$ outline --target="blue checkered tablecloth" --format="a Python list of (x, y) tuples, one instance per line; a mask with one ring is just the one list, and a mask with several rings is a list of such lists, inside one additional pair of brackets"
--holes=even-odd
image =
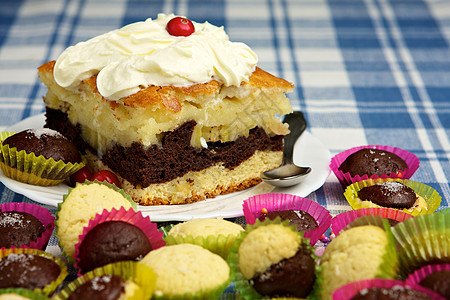
[[(132, 22), (153, 18), (160, 12), (184, 15), (198, 22), (207, 21), (215, 25), (224, 26), (231, 40), (245, 42), (259, 55), (259, 67), (295, 83), (295, 91), (289, 96), (295, 109), (304, 111), (309, 124), (308, 130), (325, 144), (333, 155), (355, 146), (371, 144), (391, 145), (405, 149), (417, 155), (420, 160), (420, 168), (411, 179), (428, 185), (436, 189), (442, 197), (441, 209), (449, 206), (450, 196), (449, 180), (450, 174), (450, 0), (268, 0), (264, 1), (252, 0), (153, 0), (149, 1), (129, 0), (90, 1), (86, 0), (0, 0), (0, 130), (31, 116), (44, 112), (42, 97), (46, 92), (45, 87), (38, 81), (36, 68), (47, 61), (55, 59), (66, 47)], [(343, 189), (334, 175), (330, 174), (323, 187), (307, 196), (330, 210), (334, 215), (350, 208), (343, 196)], [(34, 202), (0, 184), (0, 202)], [(53, 252), (58, 252), (54, 236), (49, 244)]]

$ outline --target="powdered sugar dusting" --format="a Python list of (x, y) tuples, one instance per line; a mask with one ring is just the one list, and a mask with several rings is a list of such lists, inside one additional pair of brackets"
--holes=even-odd
[(105, 275), (97, 277), (96, 277), (91, 280), (91, 286), (93, 290), (100, 291), (104, 289), (105, 289), (105, 283), (109, 283), (111, 281), (112, 275)]
[(32, 133), (38, 138), (41, 138), (42, 135), (53, 136), (58, 137), (62, 137), (64, 136), (60, 133), (54, 130), (47, 128), (33, 128), (35, 129), (30, 129), (26, 131)]
[(385, 195), (388, 196), (392, 194), (400, 192), (404, 187), (404, 186), (402, 183), (394, 181), (389, 181), (385, 182), (376, 184), (382, 186), (382, 189)]

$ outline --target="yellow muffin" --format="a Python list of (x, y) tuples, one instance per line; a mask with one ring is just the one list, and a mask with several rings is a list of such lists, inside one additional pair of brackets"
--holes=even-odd
[(191, 296), (195, 299), (217, 299), (229, 283), (230, 277), (230, 270), (226, 261), (219, 256), (199, 246), (191, 244), (181, 244), (177, 245), (166, 246), (149, 252), (140, 262), (152, 268), (157, 275), (154, 297), (174, 297)]
[(322, 268), (321, 276), (322, 278), (321, 287), (321, 299), (331, 299), (332, 293), (338, 288), (348, 283), (359, 280), (377, 278), (381, 273), (381, 266), (384, 262), (385, 257), (389, 241), (387, 233), (382, 228), (372, 225), (366, 225), (351, 228), (340, 233), (327, 247), (320, 261)]
[(119, 209), (121, 207), (128, 209), (136, 205), (122, 193), (112, 187), (105, 184), (97, 183), (90, 183), (88, 184), (79, 184), (74, 188), (69, 190), (69, 192), (65, 197), (63, 202), (59, 204), (56, 221), (55, 220), (56, 230), (56, 234), (59, 238), (60, 245), (63, 249), (64, 253), (70, 257), (74, 255), (75, 251), (75, 245), (78, 241), (79, 235), (83, 234), (83, 228), (88, 225), (89, 220), (93, 219), (97, 213), (101, 213), (104, 209), (109, 210), (113, 208)]

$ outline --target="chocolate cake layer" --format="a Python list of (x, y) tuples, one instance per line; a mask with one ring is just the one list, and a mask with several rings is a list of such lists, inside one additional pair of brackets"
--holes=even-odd
[[(209, 143), (207, 148), (197, 148), (190, 145), (191, 138), (196, 122), (189, 121), (173, 131), (165, 133), (162, 139), (161, 145), (155, 145), (145, 148), (140, 143), (136, 142), (129, 147), (124, 147), (117, 144), (106, 150), (102, 157), (102, 162), (123, 178), (127, 180), (136, 187), (144, 188), (152, 184), (168, 182), (191, 171), (199, 171), (220, 163), (231, 170), (252, 156), (257, 150), (266, 151), (282, 151), (284, 136), (269, 137), (263, 129), (257, 127), (251, 130), (247, 137), (240, 137), (234, 141), (223, 143), (219, 142)], [(71, 124), (64, 113), (46, 107), (46, 127), (54, 129), (65, 135), (77, 145), (80, 151), (88, 149), (95, 153), (93, 149), (81, 140), (79, 127)]]

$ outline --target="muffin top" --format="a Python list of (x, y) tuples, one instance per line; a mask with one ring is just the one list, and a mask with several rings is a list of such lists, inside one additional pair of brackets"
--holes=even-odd
[(53, 158), (56, 162), (61, 160), (65, 163), (78, 163), (82, 162), (81, 156), (75, 145), (61, 134), (54, 130), (46, 128), (41, 128), (37, 129), (28, 129), (17, 133), (5, 139), (2, 144), (9, 145), (10, 149), (16, 147), (18, 151), (25, 150), (28, 154), (33, 153), (37, 156), (43, 156), (48, 159)]
[(387, 181), (362, 188), (358, 193), (358, 197), (362, 200), (367, 200), (384, 207), (401, 208), (409, 208), (413, 206), (416, 201), (417, 197), (415, 191), (411, 188), (399, 182), (393, 181)]
[(125, 280), (119, 276), (115, 275), (111, 275), (107, 274), (109, 275), (104, 275), (95, 277), (87, 281), (75, 289), (74, 293), (71, 293), (68, 299), (70, 300), (87, 299), (95, 299), (114, 300), (119, 299), (125, 292)]
[(358, 175), (362, 176), (367, 174), (369, 177), (373, 175), (380, 176), (384, 174), (390, 175), (393, 172), (397, 173), (400, 171), (405, 170), (408, 166), (404, 160), (395, 154), (385, 150), (364, 148), (348, 156), (338, 169), (345, 173), (349, 172), (352, 177)]
[(11, 248), (12, 246), (19, 247), (22, 245), (29, 245), (31, 241), (36, 241), (38, 237), (40, 237), (45, 230), (44, 226), (37, 218), (30, 214), (25, 212), (6, 211), (4, 212), (0, 212), (0, 247)]
[(314, 229), (318, 228), (318, 224), (314, 218), (308, 212), (299, 210), (283, 210), (281, 211), (272, 211), (262, 214), (259, 218), (260, 221), (264, 221), (267, 218), (273, 220), (279, 216), (282, 221), (289, 220), (289, 224), (295, 226), (298, 231), (307, 232)]
[(230, 275), (230, 269), (226, 261), (221, 257), (199, 246), (191, 244), (179, 244), (159, 248), (148, 253), (141, 262), (153, 269), (157, 275), (155, 290), (155, 295), (160, 295), (169, 296), (188, 294), (194, 294), (213, 290), (228, 282)]
[(415, 299), (416, 300), (429, 300), (433, 299), (433, 298), (422, 292), (414, 290), (410, 288), (398, 286), (395, 286), (391, 288), (383, 288), (375, 287), (361, 290), (361, 291), (350, 299), (355, 300), (369, 300), (376, 299), (395, 300), (399, 299), (406, 300), (410, 299), (411, 300)]
[(211, 235), (215, 236), (220, 234), (225, 235), (237, 235), (244, 230), (241, 226), (233, 222), (221, 219), (213, 218), (209, 218), (205, 219), (195, 219), (185, 222), (177, 224), (169, 231), (169, 235), (176, 236), (187, 236), (189, 235), (194, 237), (201, 236), (205, 237)]

